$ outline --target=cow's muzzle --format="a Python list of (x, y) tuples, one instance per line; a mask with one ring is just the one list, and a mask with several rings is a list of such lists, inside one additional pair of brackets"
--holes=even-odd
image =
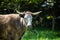
[(27, 28), (29, 30), (33, 29), (32, 28), (32, 25), (28, 25)]

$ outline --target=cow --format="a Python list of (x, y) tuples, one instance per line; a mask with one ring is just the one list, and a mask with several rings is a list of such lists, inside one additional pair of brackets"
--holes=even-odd
[(21, 12), (20, 12), (16, 10), (16, 12), (19, 14), (12, 14), (14, 13), (10, 14), (6, 14), (2, 15), (0, 13), (0, 39), (3, 39), (4, 35), (6, 38), (6, 40), (21, 40), (21, 39), (27, 28), (33, 29), (32, 28), (32, 22), (33, 16), (31, 15), (36, 15), (42, 12), (42, 11), (37, 12), (33, 13), (29, 11)]

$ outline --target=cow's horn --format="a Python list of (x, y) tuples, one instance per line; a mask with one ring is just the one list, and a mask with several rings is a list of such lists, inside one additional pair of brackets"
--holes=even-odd
[(42, 12), (43, 11), (38, 11), (40, 12), (31, 13), (34, 15), (36, 15)]
[(23, 12), (19, 12), (18, 10), (15, 11), (19, 14), (25, 14)]

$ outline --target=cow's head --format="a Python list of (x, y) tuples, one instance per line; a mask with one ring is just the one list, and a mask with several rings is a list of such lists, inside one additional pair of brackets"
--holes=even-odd
[(20, 14), (21, 17), (23, 17), (26, 23), (26, 25), (28, 28), (32, 28), (32, 20), (33, 16), (31, 15), (36, 15), (42, 12), (42, 11), (37, 12), (33, 13), (30, 11), (20, 12), (16, 10), (16, 12)]

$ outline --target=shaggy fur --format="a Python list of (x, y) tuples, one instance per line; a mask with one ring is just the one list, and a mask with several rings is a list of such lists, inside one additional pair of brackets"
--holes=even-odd
[(26, 24), (23, 17), (22, 19), (19, 15), (20, 14), (7, 14), (5, 15), (0, 15), (0, 40), (6, 40), (4, 39), (9, 40), (19, 40), (20, 39), (21, 40), (21, 38), (24, 33), (26, 28)]

